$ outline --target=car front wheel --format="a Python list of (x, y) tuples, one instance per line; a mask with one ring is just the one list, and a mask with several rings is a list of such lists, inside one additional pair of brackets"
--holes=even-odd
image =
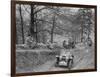
[(73, 60), (71, 59), (69, 59), (68, 64), (68, 69), (71, 69), (73, 65)]

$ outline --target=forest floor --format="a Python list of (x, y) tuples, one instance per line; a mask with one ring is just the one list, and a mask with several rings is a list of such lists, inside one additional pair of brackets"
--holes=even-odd
[[(84, 47), (78, 47), (74, 49), (71, 49), (70, 51), (74, 56), (74, 64), (72, 69), (70, 70), (76, 70), (79, 69), (77, 70), (82, 69), (90, 69), (94, 68), (94, 47), (86, 47), (88, 48)], [(52, 60), (49, 60), (44, 63), (40, 65), (34, 66), (36, 67), (31, 67), (27, 69), (16, 69), (17, 72), (39, 72), (54, 71), (60, 71), (69, 70), (67, 68), (63, 67), (55, 67), (56, 60), (56, 56), (55, 58), (54, 56)], [(32, 52), (30, 51), (34, 52), (34, 50), (29, 51)]]

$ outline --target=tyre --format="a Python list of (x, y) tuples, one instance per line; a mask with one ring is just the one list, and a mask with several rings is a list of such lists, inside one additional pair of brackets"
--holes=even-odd
[(55, 66), (57, 67), (59, 64), (59, 57), (56, 57), (56, 62)]
[(73, 65), (73, 60), (71, 59), (69, 59), (68, 64), (68, 69), (71, 69)]

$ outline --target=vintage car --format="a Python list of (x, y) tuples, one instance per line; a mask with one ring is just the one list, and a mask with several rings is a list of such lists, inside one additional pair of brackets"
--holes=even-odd
[(56, 55), (56, 66), (64, 66), (68, 68), (69, 69), (71, 69), (73, 66), (73, 62), (74, 58), (73, 54), (72, 54), (69, 52), (65, 52), (65, 53), (58, 55)]

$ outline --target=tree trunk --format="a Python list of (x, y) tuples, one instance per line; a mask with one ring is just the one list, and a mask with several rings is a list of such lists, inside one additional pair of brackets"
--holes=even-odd
[(31, 5), (31, 9), (30, 20), (31, 18), (30, 25), (30, 34), (33, 38), (34, 40), (35, 38), (35, 25), (34, 14), (33, 15), (34, 11), (34, 5)]
[(31, 24), (30, 28), (30, 32), (34, 40), (34, 42), (35, 40), (37, 44), (38, 40), (38, 29), (36, 20), (37, 16), (38, 15), (33, 13), (35, 12), (34, 9), (34, 5), (32, 3), (31, 8), (31, 16), (30, 14), (31, 18), (30, 16), (31, 20), (30, 26)]
[(53, 43), (53, 37), (55, 24), (55, 15), (53, 18), (53, 25), (51, 29), (51, 43)]
[(23, 23), (24, 25), (23, 21), (22, 12), (21, 5), (19, 5), (19, 10), (20, 14), (21, 22), (22, 29), (21, 27), (22, 31), (22, 39), (23, 43), (22, 41), (23, 45), (25, 43), (24, 34), (24, 30), (23, 25), (24, 27)]
[[(36, 43), (38, 43), (38, 28), (37, 21), (35, 20), (36, 32)], [(37, 15), (36, 13), (36, 17), (37, 19)]]
[(84, 30), (83, 24), (84, 26), (83, 20), (82, 22), (81, 26), (82, 24), (81, 28), (82, 32), (81, 33), (81, 42), (83, 42), (83, 38)]

